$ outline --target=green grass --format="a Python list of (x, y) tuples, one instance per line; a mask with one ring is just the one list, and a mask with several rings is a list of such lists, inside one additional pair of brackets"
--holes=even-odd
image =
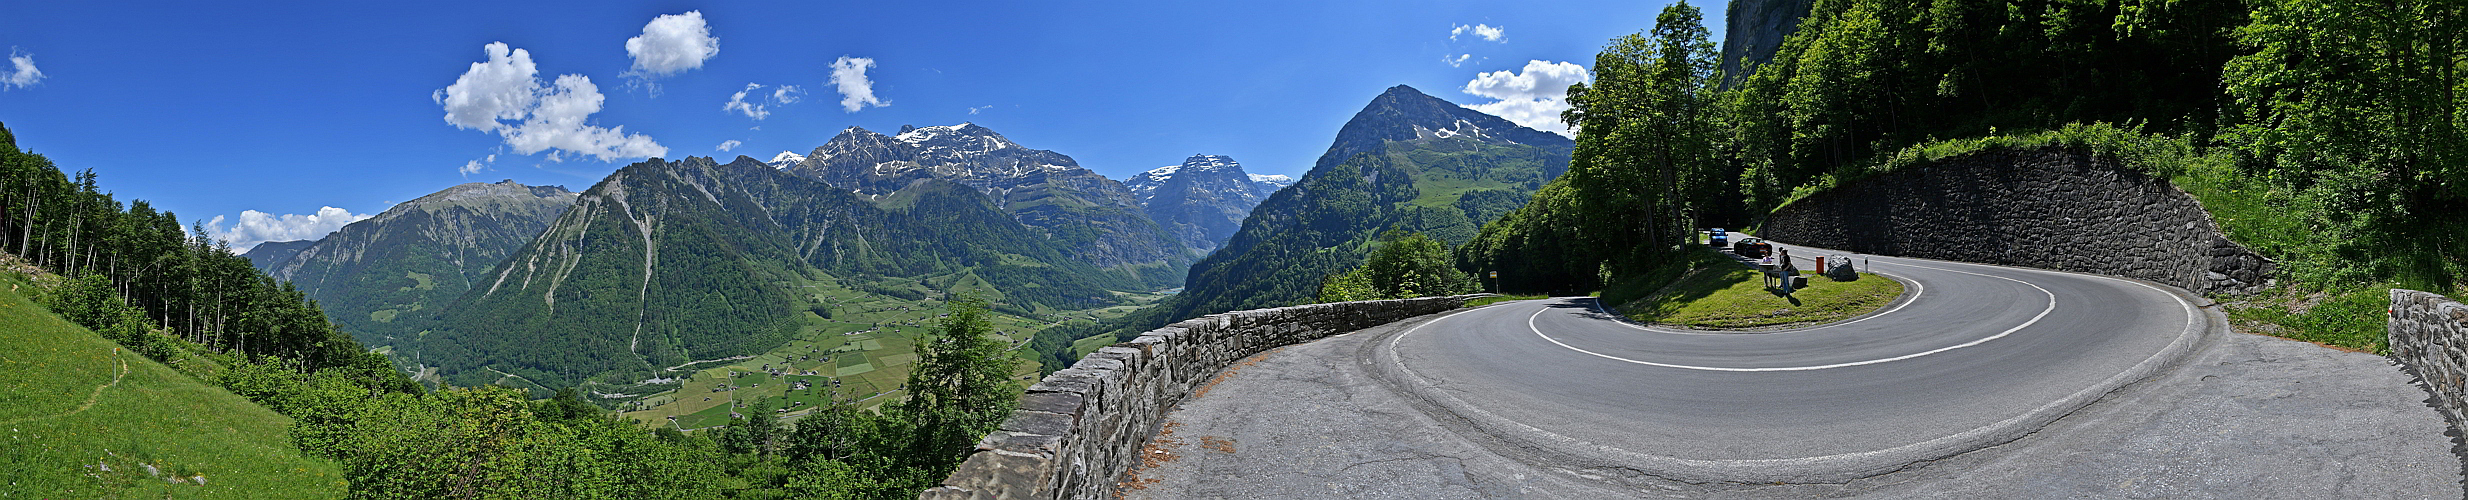
[(1709, 267), (1690, 274), (1649, 296), (1620, 305), (1627, 317), (1639, 321), (1701, 329), (1735, 329), (1823, 323), (1844, 320), (1880, 309), (1900, 296), (1904, 289), (1901, 283), (1878, 275), (1862, 273), (1857, 280), (1839, 282), (1823, 276), (1808, 275), (1808, 286), (1784, 297), (1778, 289), (1766, 287), (1759, 271), (1736, 267)]
[[(811, 305), (824, 305), (835, 313), (828, 319), (810, 314), (791, 341), (746, 359), (696, 365), (673, 372), (662, 369), (656, 375), (679, 379), (672, 383), (623, 385), (586, 384), (585, 389), (635, 395), (631, 397), (600, 400), (621, 405), (622, 415), (650, 425), (667, 426), (672, 416), (677, 427), (692, 429), (726, 424), (731, 401), (747, 403), (768, 397), (780, 405), (802, 400), (808, 403), (785, 414), (791, 420), (821, 405), (823, 391), (787, 391), (794, 380), (809, 380), (823, 388), (836, 378), (841, 384), (837, 390), (841, 398), (862, 400), (856, 405), (866, 409), (902, 400), (907, 393), (899, 389), (917, 358), (914, 340), (931, 332), (945, 311), (943, 289), (997, 300), (1002, 296), (972, 272), (963, 272), (920, 278), (880, 278), (873, 286), (908, 290), (928, 295), (924, 300), (907, 300), (862, 291), (822, 273), (793, 285)], [(1132, 303), (1099, 309), (1056, 311), (1041, 310), (1038, 318), (998, 312), (988, 315), (996, 332), (1015, 342), (1022, 342), (1060, 318), (1120, 316), (1166, 296), (1162, 294), (1117, 294)], [(1017, 372), (1024, 383), (1034, 381), (1038, 364), (1025, 360)], [(776, 379), (764, 372), (765, 368), (787, 370), (790, 375)], [(1112, 344), (1107, 336), (1104, 342), (1088, 349)], [(730, 384), (737, 388), (714, 391)]]
[[(54, 315), (12, 290), (0, 290), (0, 434), (0, 498), (337, 498), (347, 489), (337, 463), (304, 456), (289, 439), (290, 419), (134, 353), (118, 350), (116, 344)], [(193, 478), (175, 485), (165, 477)]]
[(2338, 292), (2327, 292), (2316, 295), (2281, 289), (2231, 304), (2227, 307), (2230, 318), (2239, 330), (2385, 355), (2389, 354), (2387, 332), (2390, 285), (2385, 285)]
[(1502, 295), (1475, 299), (1467, 302), (1463, 307), (1478, 307), (1495, 303), (1511, 301), (1543, 299), (1548, 297), (1544, 295)]
[(1071, 348), (1074, 359), (1086, 356), (1104, 347), (1117, 343), (1115, 337), (1109, 333), (1081, 338), (1073, 341)]

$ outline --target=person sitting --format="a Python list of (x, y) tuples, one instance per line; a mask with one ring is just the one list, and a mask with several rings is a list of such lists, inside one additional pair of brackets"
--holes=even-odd
[(1777, 252), (1780, 256), (1780, 269), (1777, 273), (1782, 281), (1781, 290), (1786, 297), (1792, 293), (1796, 278), (1799, 274), (1797, 268), (1790, 258), (1787, 250), (1778, 250)]

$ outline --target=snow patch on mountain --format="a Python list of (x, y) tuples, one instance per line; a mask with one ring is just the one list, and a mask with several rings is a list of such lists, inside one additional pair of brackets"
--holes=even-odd
[(806, 156), (788, 151), (783, 151), (765, 163), (777, 169), (783, 169), (795, 165), (804, 161)]
[(1170, 165), (1139, 173), (1126, 178), (1122, 182), (1144, 205), (1153, 198), (1158, 187), (1163, 186), (1165, 182), (1179, 172), (1181, 165)]

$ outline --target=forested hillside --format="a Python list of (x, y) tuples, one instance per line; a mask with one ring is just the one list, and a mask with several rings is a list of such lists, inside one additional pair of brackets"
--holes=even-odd
[[(393, 347), (432, 327), (439, 313), (488, 273), (496, 264), (526, 244), (575, 201), (576, 194), (559, 186), (526, 186), (508, 181), (493, 184), (467, 183), (399, 204), (372, 218), (354, 222), (278, 261), (258, 263), (267, 273), (298, 288), (364, 344)], [(269, 241), (246, 254), (255, 260), (266, 246), (283, 244)]]
[[(140, 199), (123, 204), (101, 188), (91, 170), (77, 173), (73, 179), (44, 156), (18, 150), (12, 133), (0, 125), (0, 249), (40, 266), (93, 284), (100, 292), (92, 301), (116, 304), (79, 323), (135, 339), (140, 331), (162, 329), (171, 336), (210, 350), (276, 358), (303, 372), (364, 363), (370, 358), (355, 340), (338, 330), (302, 293), (259, 272), (247, 259), (233, 254), (220, 242), (192, 235), (207, 234), (201, 227), (184, 229), (176, 215), (159, 211)], [(132, 314), (119, 316), (120, 303)]]
[(284, 431), (292, 422), (260, 406), (276, 393), (244, 390), (255, 381), (319, 379), (345, 398), (420, 391), (381, 355), (366, 352), (295, 289), (265, 276), (219, 243), (182, 230), (177, 217), (140, 201), (118, 203), (89, 170), (71, 178), (42, 155), (18, 150), (12, 131), (0, 126), (0, 234), (0, 329), (7, 369), (0, 369), (0, 400), (17, 435), (0, 448), (0, 465), (9, 470), (6, 497), (188, 496), (230, 498), (331, 497), (343, 486), (331, 462), (307, 458)]
[[(2468, 8), (2454, 3), (2287, 0), (2089, 4), (2031, 1), (1820, 0), (1769, 62), (1751, 65), (1736, 87), (1721, 91), (1712, 46), (1694, 7), (1674, 5), (1646, 32), (1613, 40), (1597, 58), (1595, 84), (1572, 87), (1567, 121), (1582, 128), (1569, 175), (1458, 252), (1462, 268), (1526, 269), (1502, 280), (1509, 290), (1604, 290), (1607, 296), (1651, 291), (1671, 253), (1696, 227), (1745, 225), (1791, 199), (1880, 172), (1982, 148), (2058, 145), (2111, 156), (2171, 179), (2201, 200), (2232, 237), (2281, 261), (2288, 293), (2329, 293), (2340, 303), (2378, 300), (2378, 289), (2396, 285), (2452, 291), (2468, 268), (2468, 143), (2468, 76)], [(2369, 324), (2346, 308), (2300, 309), (2246, 313), (2299, 330), (2352, 328), (2364, 340)]]
[(1385, 231), (1402, 230), (1426, 234), (1454, 246), (1472, 239), (1482, 224), (1513, 209), (1537, 189), (1566, 171), (1570, 140), (1561, 136), (1516, 125), (1507, 120), (1468, 109), (1401, 85), (1385, 90), (1341, 128), (1331, 147), (1296, 184), (1277, 191), (1255, 207), (1226, 245), (1192, 267), (1183, 293), (1112, 323), (1066, 325), (1039, 334), (1035, 346), (1051, 370), (1071, 361), (1066, 349), (1072, 340), (1108, 332), (1122, 338), (1181, 319), (1220, 312), (1313, 302), (1324, 281), (1361, 264)]
[(1424, 94), (1410, 87), (1396, 86), (1376, 98), (1342, 128), (1330, 150), (1295, 185), (1274, 194), (1255, 209), (1224, 248), (1193, 266), (1185, 293), (1168, 302), (1176, 319), (1218, 312), (1305, 303), (1315, 296), (1322, 280), (1358, 264), (1381, 233), (1393, 228), (1424, 233), (1454, 245), (1470, 240), (1481, 225), (1516, 204), (1567, 169), (1568, 139), (1523, 127)]

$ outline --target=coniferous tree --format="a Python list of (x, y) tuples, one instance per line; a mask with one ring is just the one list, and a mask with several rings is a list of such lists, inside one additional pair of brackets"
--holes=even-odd
[(936, 336), (918, 343), (919, 358), (904, 385), (910, 397), (900, 404), (898, 412), (909, 420), (909, 444), (904, 461), (936, 478), (949, 473), (981, 436), (993, 430), (1012, 411), (1019, 388), (1010, 378), (1016, 363), (1005, 342), (993, 338), (985, 301), (969, 295), (950, 301), (950, 312), (937, 329)]

